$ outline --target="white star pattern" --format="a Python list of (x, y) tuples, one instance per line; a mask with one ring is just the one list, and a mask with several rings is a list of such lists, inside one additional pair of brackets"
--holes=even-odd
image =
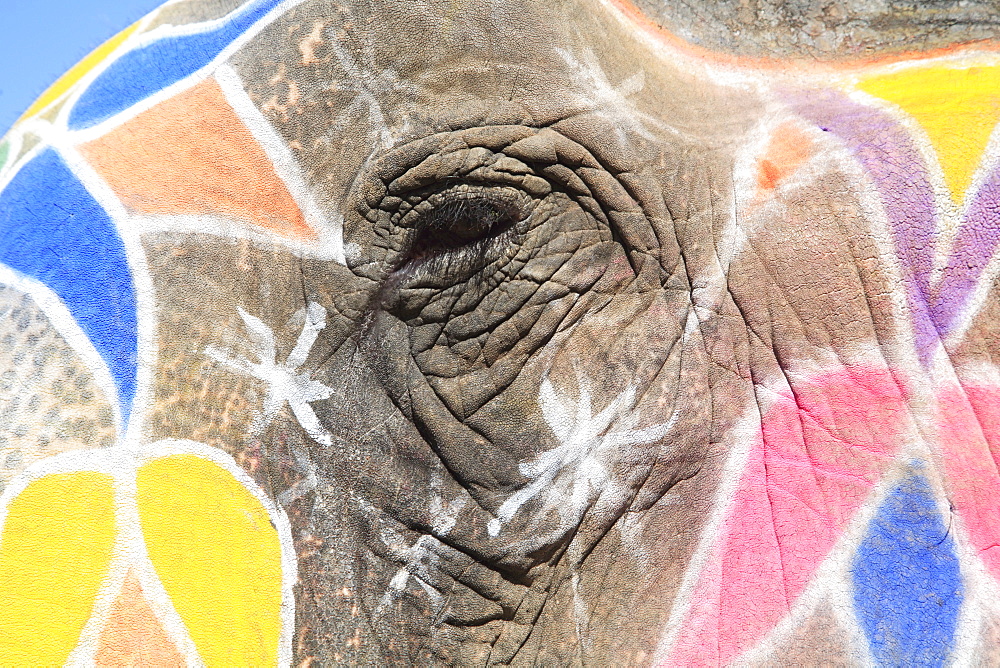
[(429, 509), (432, 520), (432, 528), (435, 533), (444, 536), (448, 535), (457, 522), (458, 515), (466, 504), (466, 499), (461, 496), (457, 496), (449, 501), (443, 497), (444, 475), (444, 466), (438, 466), (431, 477), (431, 487), (432, 495), (429, 505)]
[(352, 494), (363, 510), (379, 524), (379, 537), (393, 558), (404, 564), (394, 575), (374, 612), (377, 617), (383, 615), (388, 608), (403, 595), (411, 580), (415, 581), (426, 593), (436, 616), (445, 606), (445, 597), (430, 582), (434, 570), (439, 559), (430, 547), (441, 542), (430, 535), (421, 535), (412, 546), (406, 547), (404, 536), (383, 521), (382, 513), (369, 502)]
[(256, 434), (269, 425), (282, 406), (287, 403), (299, 423), (311, 438), (325, 446), (332, 446), (332, 436), (321, 424), (310, 403), (329, 398), (333, 393), (333, 389), (311, 378), (311, 373), (300, 370), (320, 332), (326, 326), (326, 311), (321, 305), (311, 302), (305, 310), (305, 321), (295, 346), (283, 363), (278, 363), (274, 333), (265, 323), (238, 307), (239, 313), (246, 325), (258, 362), (242, 357), (233, 357), (213, 347), (206, 348), (206, 354), (217, 362), (266, 383), (267, 388), (262, 411), (252, 428)]
[[(379, 613), (399, 598), (413, 579), (427, 594), (437, 614), (444, 607), (444, 597), (428, 581), (430, 570), (436, 566), (439, 557), (430, 549), (435, 543), (441, 544), (433, 535), (422, 535), (410, 548), (403, 548), (400, 544), (403, 538), (393, 531), (387, 532), (383, 527), (381, 539), (404, 564), (394, 575), (378, 606)], [(459, 496), (449, 501), (443, 498), (442, 491), (444, 474), (442, 466), (435, 470), (431, 478), (432, 497), (429, 506), (432, 519), (432, 529), (442, 535), (447, 535), (456, 524), (458, 514), (465, 507), (466, 499)]]
[[(592, 414), (591, 396), (588, 379), (579, 377), (579, 397), (574, 408), (568, 398), (557, 393), (547, 376), (541, 383), (539, 402), (544, 418), (561, 445), (520, 464), (519, 471), (531, 481), (508, 498), (497, 511), (497, 516), (488, 523), (487, 529), (491, 536), (497, 536), (505, 523), (509, 522), (524, 504), (539, 495), (543, 496), (543, 511), (558, 509), (563, 525), (568, 526), (579, 518), (595, 495), (599, 495), (612, 481), (609, 465), (616, 459), (616, 451), (621, 447), (651, 443), (664, 438), (675, 420), (641, 429), (633, 429), (639, 417), (634, 409), (636, 386), (632, 384), (597, 415)], [(616, 431), (605, 434), (617, 417)], [(621, 415), (626, 407), (634, 407), (627, 414)]]
[(429, 583), (431, 569), (435, 568), (438, 560), (437, 555), (428, 548), (437, 540), (429, 535), (423, 535), (411, 547), (398, 550), (394, 556), (403, 560), (406, 564), (397, 571), (392, 579), (377, 608), (377, 612), (381, 613), (384, 609), (400, 598), (412, 579), (425, 591), (437, 615), (444, 606), (445, 601), (443, 595)]
[(612, 85), (594, 53), (588, 49), (583, 52), (582, 59), (577, 59), (567, 49), (555, 49), (569, 67), (572, 73), (571, 80), (577, 83), (580, 91), (579, 98), (582, 105), (612, 123), (620, 140), (625, 143), (626, 137), (623, 129), (627, 128), (651, 142), (660, 139), (651, 133), (648, 128), (652, 127), (672, 133), (676, 131), (661, 120), (639, 110), (631, 98), (645, 88), (645, 72), (639, 70), (616, 85)]

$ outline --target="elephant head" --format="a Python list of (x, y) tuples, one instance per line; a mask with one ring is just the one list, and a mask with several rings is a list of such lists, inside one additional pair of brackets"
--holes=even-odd
[[(14, 574), (0, 591), (15, 601), (36, 564), (17, 530), (46, 513), (44, 485), (60, 476), (105, 499), (109, 518), (60, 541), (105, 544), (84, 600), (59, 660), (99, 660), (139, 640), (108, 641), (122, 597), (145, 601), (160, 658), (232, 662), (529, 664), (987, 661), (1000, 642), (997, 584), (994, 441), (1000, 401), (994, 355), (996, 251), (995, 163), (1000, 61), (990, 40), (995, 14), (983, 3), (956, 3), (946, 28), (931, 8), (750, 3), (678, 4), (600, 0), (553, 2), (172, 1), (105, 46), (89, 66), (56, 84), (0, 144), (0, 278), (6, 286), (10, 439), (0, 564)], [(198, 616), (234, 589), (230, 628)], [(188, 514), (199, 517), (197, 539), (181, 539)], [(237, 640), (271, 648), (262, 654), (230, 648)], [(217, 537), (243, 522), (250, 540)]]

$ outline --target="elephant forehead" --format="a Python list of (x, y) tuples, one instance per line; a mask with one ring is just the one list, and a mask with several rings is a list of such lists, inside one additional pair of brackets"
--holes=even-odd
[[(1000, 408), (997, 189), (998, 58), (987, 50), (900, 62), (832, 62), (979, 39), (991, 20), (985, 0), (945, 0), (900, 10), (903, 0), (556, 0), (171, 0), (64, 82), (0, 144), (0, 265), (0, 413), (0, 526), (0, 557), (30, 576), (46, 532), (29, 532), (36, 513), (58, 534), (102, 533), (74, 510), (81, 498), (126, 498), (141, 563), (119, 557), (124, 512), (113, 503), (94, 563), (115, 562), (113, 585), (81, 582), (83, 602), (102, 601), (100, 640), (149, 630), (150, 642), (202, 655), (263, 639), (266, 652), (320, 663), (603, 664), (831, 657), (851, 645), (865, 663), (899, 638), (900, 656), (947, 655), (955, 637), (995, 646), (1000, 608), (990, 601), (998, 577)], [(52, 461), (114, 461), (146, 452), (133, 433), (159, 454), (107, 485), (90, 464), (60, 479)], [(111, 410), (119, 377), (138, 387), (132, 412)], [(73, 551), (51, 541), (39, 554), (57, 566)], [(121, 283), (90, 270), (90, 255), (102, 257)], [(88, 623), (80, 604), (65, 652)], [(59, 587), (34, 602), (57, 608)], [(160, 598), (173, 606), (175, 622), (161, 618)], [(96, 326), (124, 322), (127, 337)], [(947, 31), (934, 21), (940, 10), (951, 12)]]
[(305, 2), (285, 12), (231, 60), (250, 96), (287, 142), (320, 188), (338, 198), (349, 188), (352, 174), (369, 156), (401, 142), (460, 127), (515, 125), (546, 126), (573, 116), (588, 116), (576, 133), (590, 133), (591, 143), (620, 144), (619, 135), (627, 135), (633, 144), (674, 145), (677, 137), (731, 138), (752, 122), (762, 104), (745, 88), (718, 85), (701, 73), (693, 73), (652, 51), (628, 24), (594, 0), (579, 0), (572, 9), (519, 1), (479, 5), (434, 1), (414, 5), (346, 3), (335, 13), (323, 2)]

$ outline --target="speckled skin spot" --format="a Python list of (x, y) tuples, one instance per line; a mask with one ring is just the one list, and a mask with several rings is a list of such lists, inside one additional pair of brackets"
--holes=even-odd
[[(244, 245), (222, 244), (203, 239), (182, 243), (148, 243), (148, 252), (157, 291), (167, 300), (185, 305), (160, 314), (158, 336), (161, 342), (155, 383), (154, 408), (147, 420), (147, 429), (158, 438), (178, 437), (191, 438), (225, 450), (236, 457), (253, 441), (249, 432), (265, 390), (262, 383), (227, 371), (207, 356), (205, 349), (212, 343), (226, 345), (239, 340), (241, 321), (235, 306), (245, 306), (243, 301), (226, 292), (225, 285), (235, 285), (237, 280), (251, 293), (255, 291), (253, 276), (259, 274), (263, 261), (259, 253)], [(185, 286), (196, 280), (202, 286), (197, 295), (186, 292)], [(224, 374), (225, 382), (220, 382), (220, 374)]]
[(116, 439), (111, 406), (89, 371), (29, 296), (6, 286), (0, 286), (0, 486), (6, 486), (15, 475), (36, 461), (61, 452), (112, 445)]

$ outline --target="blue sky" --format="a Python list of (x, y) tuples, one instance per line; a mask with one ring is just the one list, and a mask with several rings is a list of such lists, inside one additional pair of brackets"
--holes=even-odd
[(165, 0), (0, 0), (0, 127), (1, 136), (23, 111), (59, 76), (104, 41), (162, 3)]

